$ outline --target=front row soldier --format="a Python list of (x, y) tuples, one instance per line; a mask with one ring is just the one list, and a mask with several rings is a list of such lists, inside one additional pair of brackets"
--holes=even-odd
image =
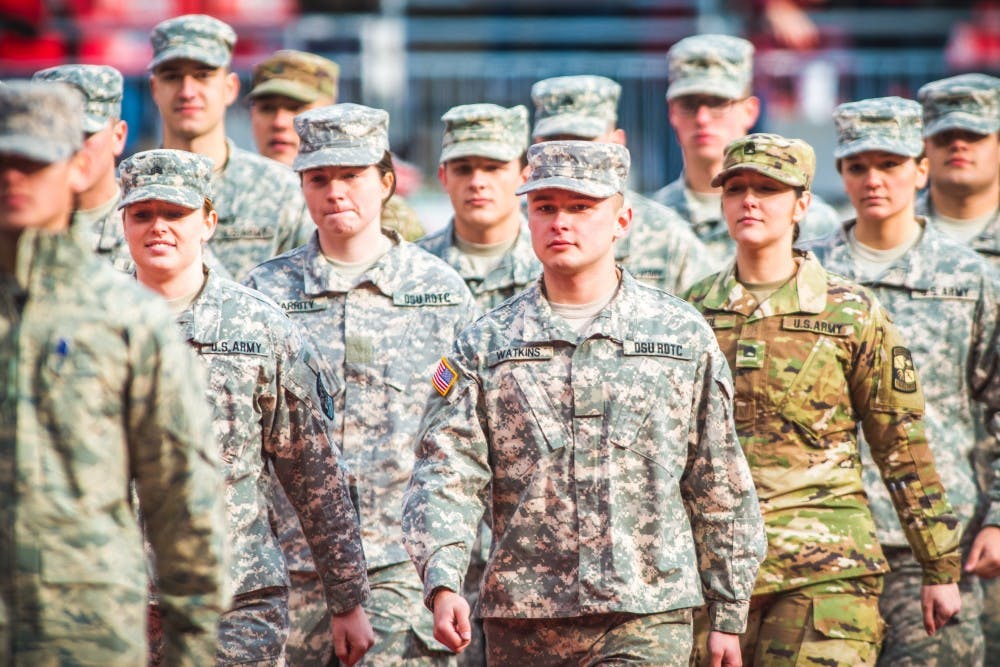
[(627, 653), (639, 662), (686, 666), (692, 646), (691, 609), (708, 600), (713, 630), (709, 639), (716, 665), (738, 656), (755, 575), (765, 549), (758, 501), (732, 422), (732, 386), (729, 368), (704, 320), (685, 302), (639, 282), (614, 264), (614, 242), (628, 231), (631, 212), (623, 200), (630, 153), (617, 144), (552, 141), (529, 148), (528, 215), (533, 246), (543, 266), (543, 276), (527, 290), (484, 316), (462, 333), (431, 379), (437, 392), (425, 413), (413, 472), (403, 506), (404, 541), (424, 582), (425, 604), (433, 611), (437, 639), (460, 652), (469, 642), (469, 606), (459, 594), (479, 520), (488, 506), (495, 538), (481, 588), (479, 614), (484, 620), (489, 665), (593, 664)]
[(769, 552), (757, 578), (743, 650), (744, 665), (807, 664), (843, 667), (875, 664), (884, 629), (877, 604), (888, 565), (875, 536), (875, 525), (863, 488), (857, 430), (861, 426), (921, 570), (924, 584), (919, 592), (929, 634), (942, 627), (959, 608), (959, 527), (934, 466), (922, 421), (923, 397), (908, 351), (882, 307), (868, 289), (826, 272), (813, 255), (791, 249), (809, 202), (816, 156), (804, 141), (767, 134), (752, 134), (730, 144), (713, 186), (722, 188), (722, 211), (736, 245), (735, 263), (691, 288), (688, 298), (712, 326), (734, 375), (736, 428), (753, 476), (765, 524)]
[(177, 316), (177, 325), (206, 368), (210, 382), (204, 400), (213, 407), (213, 421), (224, 470), (230, 556), (229, 578), (235, 595), (232, 606), (220, 617), (216, 665), (282, 665), (288, 629), (288, 577), (285, 561), (268, 517), (271, 490), (268, 461), (297, 513), (311, 547), (333, 618), (326, 631), (338, 657), (349, 665), (361, 658), (375, 638), (362, 606), (369, 593), (357, 514), (327, 429), (334, 416), (329, 375), (306, 334), (264, 295), (217, 275), (203, 264), (202, 247), (214, 230), (218, 219), (210, 201), (212, 162), (208, 157), (184, 151), (160, 149), (135, 154), (121, 164), (125, 236), (135, 263), (137, 280), (165, 298)]
[(147, 575), (141, 532), (131, 507), (130, 484), (134, 484), (155, 562), (155, 573), (162, 597), (167, 659), (171, 665), (210, 665), (216, 648), (215, 623), (228, 600), (223, 583), (224, 527), (221, 478), (216, 468), (208, 410), (203, 399), (204, 379), (163, 304), (97, 258), (67, 233), (75, 195), (86, 185), (80, 162), (82, 101), (77, 91), (63, 84), (13, 82), (0, 87), (0, 366), (5, 374), (0, 390), (0, 597), (0, 664), (80, 664), (131, 667), (145, 663)]

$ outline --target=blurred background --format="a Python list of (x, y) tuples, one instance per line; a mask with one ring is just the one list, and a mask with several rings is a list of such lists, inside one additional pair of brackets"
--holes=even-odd
[[(339, 99), (387, 109), (391, 113), (390, 132), (393, 152), (414, 165), (422, 182), (412, 200), (436, 217), (442, 199), (435, 176), (441, 136), (440, 116), (453, 105), (477, 102), (530, 106), (531, 83), (546, 77), (583, 73), (610, 76), (623, 86), (618, 125), (626, 130), (634, 164), (632, 188), (652, 192), (677, 176), (682, 159), (668, 123), (664, 99), (667, 81), (665, 52), (677, 39), (697, 33), (720, 32), (748, 37), (756, 45), (755, 91), (764, 104), (758, 129), (804, 138), (815, 146), (819, 160), (815, 189), (835, 204), (845, 201), (831, 157), (834, 137), (830, 113), (839, 102), (885, 95), (913, 97), (924, 82), (972, 70), (1000, 75), (1000, 0), (868, 0), (860, 1), (788, 0), (477, 0), (0, 0), (0, 79), (28, 77), (38, 69), (69, 62), (110, 64), (127, 77), (123, 114), (130, 127), (127, 154), (159, 144), (158, 114), (149, 96), (146, 65), (152, 57), (147, 34), (159, 20), (186, 13), (208, 13), (231, 24), (239, 35), (233, 65), (247, 91), (251, 66), (279, 48), (295, 48), (327, 56), (341, 65)], [(253, 150), (244, 101), (231, 107), (226, 128), (237, 144)], [(429, 229), (446, 220), (424, 220)]]

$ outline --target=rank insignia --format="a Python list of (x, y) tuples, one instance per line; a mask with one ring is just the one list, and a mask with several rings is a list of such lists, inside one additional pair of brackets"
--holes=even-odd
[(458, 375), (457, 373), (448, 362), (446, 358), (442, 357), (431, 379), (432, 384), (438, 393), (443, 397), (447, 395), (457, 379)]
[(904, 393), (913, 393), (917, 391), (917, 383), (916, 372), (910, 351), (906, 347), (897, 346), (892, 348), (892, 368), (893, 388), (898, 391)]

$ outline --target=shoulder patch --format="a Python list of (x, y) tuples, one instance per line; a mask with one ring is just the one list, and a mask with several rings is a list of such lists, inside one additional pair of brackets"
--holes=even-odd
[(399, 306), (449, 306), (458, 305), (462, 302), (458, 294), (448, 291), (441, 292), (415, 292), (399, 293), (393, 294), (393, 304)]
[(915, 393), (917, 390), (916, 373), (910, 351), (906, 348), (901, 346), (894, 346), (891, 351), (892, 357), (892, 378), (893, 388), (902, 393)]
[(817, 334), (840, 337), (848, 337), (852, 332), (850, 325), (843, 323), (838, 323), (813, 317), (797, 316), (787, 316), (782, 318), (782, 329), (787, 330), (809, 331)]
[(661, 356), (684, 360), (690, 360), (694, 357), (692, 353), (688, 348), (682, 344), (666, 340), (646, 340), (642, 341), (632, 340), (625, 340), (623, 343), (623, 353), (627, 356)]
[(554, 348), (551, 346), (523, 346), (519, 347), (504, 348), (490, 351), (487, 357), (487, 362), (490, 367), (496, 366), (497, 364), (508, 361), (531, 361), (551, 359), (554, 355)]
[(445, 357), (442, 357), (431, 379), (431, 382), (435, 389), (442, 397), (446, 396), (457, 380), (458, 374), (450, 364)]

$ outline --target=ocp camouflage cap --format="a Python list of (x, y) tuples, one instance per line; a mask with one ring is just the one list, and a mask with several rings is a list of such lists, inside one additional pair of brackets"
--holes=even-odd
[(617, 122), (617, 107), (622, 88), (617, 82), (602, 76), (586, 75), (547, 78), (532, 85), (531, 94), (535, 109), (535, 122), (532, 136), (540, 138), (561, 135), (569, 135), (589, 139), (593, 139), (608, 132)]
[(754, 46), (748, 41), (734, 36), (718, 34), (702, 34), (681, 39), (670, 48), (667, 54), (669, 83), (666, 98), (670, 100), (683, 95), (701, 94), (733, 99), (739, 99), (749, 94), (752, 82)]
[(282, 95), (306, 104), (310, 104), (325, 98), (329, 100), (329, 105), (337, 101), (339, 66), (329, 59), (310, 53), (283, 48), (253, 67), (252, 88), (248, 95), (250, 99), (266, 95)]
[(441, 163), (462, 157), (476, 156), (506, 162), (519, 158), (525, 151), (528, 145), (528, 110), (522, 105), (506, 108), (495, 104), (480, 103), (452, 107), (441, 118), (445, 125), (442, 142)]
[(83, 94), (84, 100), (83, 130), (87, 133), (95, 133), (104, 128), (111, 120), (121, 118), (121, 109), (123, 93), (123, 76), (117, 69), (104, 65), (71, 64), (53, 67), (36, 72), (32, 79), (38, 81), (56, 81), (73, 85)]
[(237, 38), (236, 33), (229, 25), (211, 16), (199, 14), (189, 14), (165, 20), (154, 27), (150, 35), (154, 56), (147, 69), (152, 70), (168, 60), (185, 59), (196, 61), (215, 68), (229, 65)]
[(0, 87), (0, 154), (14, 155), (42, 163), (52, 163), (66, 160), (82, 147), (84, 136), (82, 125), (83, 98), (79, 90), (67, 84), (59, 82), (11, 81)]
[(538, 190), (552, 188), (566, 190), (592, 197), (604, 199), (625, 191), (630, 164), (629, 150), (620, 144), (588, 141), (548, 141), (532, 145), (528, 150), (530, 173), (528, 179), (517, 191), (518, 195)]
[(291, 166), (297, 171), (326, 166), (366, 166), (378, 163), (389, 149), (388, 134), (389, 115), (386, 111), (352, 103), (342, 103), (309, 110), (294, 116), (294, 126), (301, 140), (299, 151)]
[(969, 73), (931, 82), (919, 88), (918, 99), (923, 107), (924, 138), (951, 129), (965, 130), (987, 136), (1000, 130), (1000, 78), (978, 73)]
[(893, 96), (869, 99), (841, 104), (834, 109), (833, 116), (838, 136), (834, 154), (835, 160), (868, 151), (881, 151), (909, 157), (917, 157), (924, 151), (921, 134), (922, 122), (922, 110), (920, 104), (913, 100)]
[(202, 208), (205, 199), (211, 199), (211, 184), (214, 160), (201, 154), (171, 149), (155, 149), (134, 154), (122, 162), (119, 169), (122, 192), (122, 199), (118, 206), (119, 209), (135, 203), (152, 200), (162, 201), (193, 209)]
[(784, 137), (776, 134), (754, 133), (733, 141), (725, 149), (723, 168), (711, 181), (711, 187), (719, 187), (734, 173), (743, 170), (755, 171), (787, 185), (809, 189), (815, 172), (815, 154), (813, 148), (803, 140)]

